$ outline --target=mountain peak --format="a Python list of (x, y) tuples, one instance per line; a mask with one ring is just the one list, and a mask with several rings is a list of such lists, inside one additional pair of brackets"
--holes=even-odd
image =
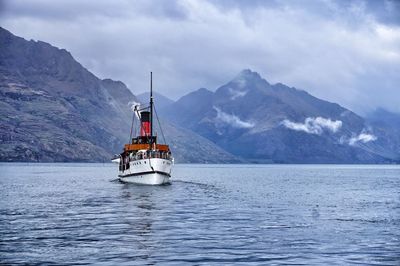
[(207, 89), (202, 87), (203, 88), (199, 88), (199, 89), (194, 92), (197, 92), (202, 94), (206, 94), (213, 93), (211, 91)]
[(260, 74), (250, 69), (243, 69), (232, 81), (234, 82), (239, 84), (237, 85), (244, 87), (245, 85), (249, 83), (260, 82), (260, 81), (265, 82), (268, 84), (269, 84), (266, 80), (261, 77)]
[(237, 77), (251, 79), (257, 78), (261, 79), (261, 77), (258, 72), (253, 71), (250, 69), (243, 69), (237, 76)]

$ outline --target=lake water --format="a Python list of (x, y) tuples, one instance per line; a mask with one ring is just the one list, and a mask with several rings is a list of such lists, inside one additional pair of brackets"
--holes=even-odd
[(400, 166), (292, 165), (174, 165), (172, 185), (150, 187), (116, 182), (117, 166), (109, 164), (12, 164), (2, 163), (0, 169), (0, 264), (55, 264), (144, 265), (148, 264), (175, 265), (230, 265), (234, 264), (257, 265), (273, 264), (336, 265), (356, 264), (367, 265), (400, 265)]

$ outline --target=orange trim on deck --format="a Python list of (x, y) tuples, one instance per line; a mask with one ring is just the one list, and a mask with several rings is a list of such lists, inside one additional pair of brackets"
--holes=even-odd
[(144, 149), (146, 150), (150, 148), (149, 144), (125, 144), (124, 147), (124, 151), (135, 151)]
[(157, 150), (164, 151), (169, 151), (169, 146), (167, 145), (161, 144), (157, 144), (156, 147)]
[[(126, 152), (130, 151), (147, 150), (151, 147), (150, 146), (149, 144), (125, 144), (124, 147), (124, 151)], [(161, 144), (157, 144), (156, 146), (156, 150), (165, 151), (169, 151), (169, 146), (167, 145)]]

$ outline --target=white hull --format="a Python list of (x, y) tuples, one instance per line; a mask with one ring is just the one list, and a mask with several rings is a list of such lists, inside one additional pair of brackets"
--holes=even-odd
[(146, 159), (131, 161), (129, 165), (129, 168), (119, 172), (119, 180), (123, 182), (151, 185), (159, 185), (169, 183), (171, 174), (172, 161), (170, 160), (158, 158), (152, 158), (150, 159)]
[(148, 173), (150, 174), (137, 175), (133, 176), (119, 177), (119, 180), (123, 182), (139, 184), (150, 185), (157, 185), (168, 184), (170, 181), (170, 177), (166, 175), (158, 173)]

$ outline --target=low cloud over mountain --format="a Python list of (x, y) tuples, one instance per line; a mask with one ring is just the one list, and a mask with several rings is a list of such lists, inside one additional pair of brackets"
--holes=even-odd
[(254, 123), (247, 122), (240, 119), (240, 118), (233, 114), (229, 114), (222, 111), (217, 107), (213, 106), (214, 110), (216, 110), (217, 114), (216, 119), (217, 120), (219, 121), (235, 128), (250, 128), (254, 127)]
[(302, 131), (307, 133), (320, 135), (325, 131), (329, 131), (333, 133), (335, 133), (340, 129), (342, 125), (342, 121), (338, 120), (336, 121), (332, 121), (332, 120), (328, 118), (328, 119), (320, 117), (312, 118), (313, 117), (309, 117), (307, 118), (306, 118), (304, 123), (298, 123), (290, 121), (286, 119), (282, 121), (282, 125), (290, 129), (298, 131)]

